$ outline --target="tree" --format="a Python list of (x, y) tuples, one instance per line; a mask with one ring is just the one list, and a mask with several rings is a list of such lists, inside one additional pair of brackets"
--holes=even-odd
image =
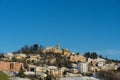
[(114, 72), (110, 71), (99, 71), (97, 75), (98, 75), (98, 79), (99, 77), (101, 80), (105, 79), (103, 80), (120, 80), (120, 78), (116, 76), (116, 74)]
[(25, 76), (24, 71), (21, 65), (21, 68), (18, 74), (18, 76), (24, 78)]
[(91, 56), (90, 52), (86, 52), (84, 55), (84, 57), (88, 58), (92, 57)]
[(102, 55), (99, 55), (100, 58), (103, 58)]
[(96, 52), (92, 52), (94, 53), (91, 53), (91, 57), (92, 59), (96, 59), (98, 56)]
[(4, 54), (2, 53), (0, 53), (0, 58), (3, 58), (4, 56)]
[(21, 52), (27, 54), (31, 53), (31, 50), (29, 46), (27, 45), (25, 45), (25, 46), (21, 48)]
[(95, 52), (92, 53), (88, 52), (83, 55), (87, 58), (89, 58), (96, 59), (98, 56), (99, 55)]
[(76, 55), (79, 55), (81, 53), (77, 52)]
[(41, 51), (41, 53), (44, 49), (44, 48), (41, 44), (39, 47), (39, 51)]
[(64, 78), (67, 74), (67, 71), (64, 71), (63, 74)]
[(33, 46), (33, 50), (36, 51), (40, 50), (39, 49), (39, 48), (38, 44), (34, 44)]

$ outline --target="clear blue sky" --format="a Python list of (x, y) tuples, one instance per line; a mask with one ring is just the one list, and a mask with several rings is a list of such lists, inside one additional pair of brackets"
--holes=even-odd
[(100, 54), (107, 55), (109, 58), (118, 59), (120, 60), (120, 0), (0, 0), (0, 52), (8, 52), (15, 51), (19, 49), (26, 44), (31, 45), (35, 43), (41, 44), (44, 46), (48, 46), (55, 45), (60, 42), (62, 48), (67, 48), (71, 51), (78, 52), (78, 51), (83, 54), (84, 53), (89, 51), (92, 52), (96, 51)]

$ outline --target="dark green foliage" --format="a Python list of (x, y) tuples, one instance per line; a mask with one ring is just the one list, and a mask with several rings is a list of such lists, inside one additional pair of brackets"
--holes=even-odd
[(38, 54), (43, 52), (41, 51), (45, 48), (41, 45), (40, 46), (37, 44), (32, 45), (34, 46), (30, 46), (26, 45), (16, 52), (21, 52), (27, 54), (33, 54), (31, 53), (35, 54)]
[(27, 54), (31, 53), (31, 47), (27, 45), (25, 45), (25, 46), (20, 49), (22, 50), (18, 50), (21, 52)]
[(63, 76), (66, 76), (67, 75), (67, 71), (64, 71), (63, 74)]
[(83, 55), (87, 58), (89, 58), (96, 59), (98, 56), (99, 55), (95, 52), (92, 53), (88, 52)]
[(99, 55), (100, 58), (103, 58), (102, 55)]
[(77, 52), (76, 55), (79, 55), (81, 53)]
[(56, 80), (56, 79), (52, 74), (48, 74), (46, 78), (44, 79), (47, 80)]
[(33, 50), (36, 51), (40, 50), (39, 49), (39, 48), (38, 44), (34, 44), (33, 46)]
[(21, 68), (18, 74), (19, 77), (24, 78), (25, 76), (23, 68), (21, 66)]
[(0, 53), (0, 58), (4, 58), (4, 54), (2, 53)]

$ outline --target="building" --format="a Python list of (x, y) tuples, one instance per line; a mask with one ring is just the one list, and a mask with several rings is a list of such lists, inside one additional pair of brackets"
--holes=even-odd
[(87, 73), (88, 71), (88, 63), (79, 62), (78, 65), (78, 71), (81, 73)]
[(0, 71), (9, 71), (10, 69), (10, 63), (5, 61), (0, 61)]
[(0, 62), (0, 70), (3, 71), (20, 71), (21, 67), (23, 68), (23, 63), (13, 62), (1, 61)]
[(27, 61), (34, 62), (35, 62), (39, 61), (41, 57), (39, 56), (41, 55), (35, 54), (29, 54), (27, 57)]
[(27, 57), (26, 54), (20, 53), (15, 53), (17, 54), (13, 54), (13, 58), (14, 57), (17, 59), (21, 60), (22, 58), (26, 58)]
[(23, 68), (23, 63), (14, 62), (10, 62), (10, 70), (13, 71), (20, 71), (21, 67)]
[(86, 58), (84, 56), (78, 55), (71, 55), (70, 57), (69, 55), (69, 60), (73, 62), (78, 62), (78, 61), (82, 62), (86, 62)]
[(67, 56), (67, 57), (70, 56), (70, 51), (69, 53), (68, 49), (63, 49), (62, 55)]
[(4, 55), (6, 59), (7, 57), (9, 61), (11, 61), (13, 57), (13, 53), (6, 53), (8, 54)]
[(48, 52), (57, 53), (62, 53), (62, 49), (61, 51), (60, 46), (59, 43), (56, 47), (50, 46), (46, 47), (43, 51), (43, 53), (50, 53)]
[(95, 59), (88, 58), (88, 62), (91, 63), (91, 62), (95, 62), (99, 63), (100, 61), (100, 65), (101, 65), (105, 64), (106, 60), (98, 57), (99, 58)]

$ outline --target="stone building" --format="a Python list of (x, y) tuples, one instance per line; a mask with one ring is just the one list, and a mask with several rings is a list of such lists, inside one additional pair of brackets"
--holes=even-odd
[(3, 71), (18, 71), (22, 68), (20, 67), (23, 67), (23, 63), (13, 62), (1, 61), (0, 62), (0, 70)]

